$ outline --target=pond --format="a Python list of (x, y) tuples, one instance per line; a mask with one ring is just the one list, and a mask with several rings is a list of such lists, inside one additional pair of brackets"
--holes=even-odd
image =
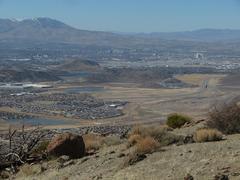
[(34, 118), (30, 117), (32, 118), (16, 119), (8, 119), (7, 122), (11, 124), (23, 124), (35, 126), (40, 125), (46, 125), (44, 126), (51, 125), (61, 125), (70, 124), (74, 124), (74, 122), (72, 121), (68, 122), (70, 121), (64, 120), (52, 119), (38, 118)]
[(71, 94), (82, 93), (89, 93), (100, 92), (105, 91), (104, 87), (71, 87), (73, 88), (68, 88), (63, 92)]

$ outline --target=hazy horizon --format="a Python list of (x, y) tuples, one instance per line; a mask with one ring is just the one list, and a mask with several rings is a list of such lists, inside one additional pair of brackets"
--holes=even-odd
[(39, 1), (23, 0), (0, 0), (0, 18), (21, 19), (26, 19), (38, 17), (47, 17), (59, 20), (73, 27), (80, 29), (126, 33), (140, 33), (163, 32), (169, 32), (190, 31), (202, 29), (240, 29), (240, 23), (236, 23), (240, 17), (240, 0), (204, 0), (200, 1), (192, 0), (186, 0), (183, 2), (176, 0), (167, 1), (159, 0), (143, 0), (139, 1), (135, 0), (124, 0), (120, 1), (112, 0), (102, 0), (104, 1), (90, 0), (86, 1), (82, 0), (43, 0)]

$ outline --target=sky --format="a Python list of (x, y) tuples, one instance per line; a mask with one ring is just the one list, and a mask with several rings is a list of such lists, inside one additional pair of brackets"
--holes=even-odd
[(193, 30), (206, 28), (223, 29), (240, 29), (240, 0), (0, 0), (0, 18), (11, 18), (20, 19), (40, 17), (50, 17), (65, 22), (65, 23), (80, 29), (125, 32), (167, 32)]

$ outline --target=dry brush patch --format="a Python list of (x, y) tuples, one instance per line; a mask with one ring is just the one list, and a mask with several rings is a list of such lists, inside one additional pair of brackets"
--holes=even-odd
[(240, 133), (240, 109), (237, 98), (229, 103), (224, 103), (213, 106), (209, 113), (209, 117), (208, 126), (211, 128), (215, 128), (224, 133), (225, 134), (229, 134)]
[(90, 134), (92, 133), (83, 135), (83, 138), (85, 145), (86, 152), (94, 152), (100, 149), (105, 146), (107, 147), (110, 146), (118, 145), (124, 142), (123, 141), (120, 137), (116, 136), (102, 136), (98, 134)]
[(134, 145), (138, 140), (139, 142), (140, 137), (144, 138), (147, 137), (151, 137), (157, 141), (161, 146), (165, 146), (178, 142), (180, 139), (180, 137), (170, 132), (172, 129), (168, 128), (170, 127), (155, 125), (157, 126), (153, 126), (138, 126), (134, 127), (130, 133), (128, 141), (129, 143)]
[(129, 136), (128, 141), (128, 145), (126, 146), (131, 147), (135, 145), (143, 139), (143, 137), (138, 134), (133, 134)]
[(95, 151), (99, 150), (103, 144), (103, 137), (97, 134), (87, 134), (83, 135), (83, 137), (85, 145), (86, 152)]
[(207, 128), (203, 129), (200, 129), (195, 132), (194, 137), (194, 141), (197, 142), (204, 142), (217, 141), (222, 140), (223, 136), (223, 134), (219, 131), (215, 129), (212, 129)]
[(113, 146), (121, 144), (125, 141), (119, 137), (121, 136), (112, 135), (110, 136), (104, 137), (103, 142), (104, 146), (108, 146), (106, 147), (110, 146)]
[(123, 167), (129, 166), (134, 164), (146, 158), (146, 154), (150, 154), (152, 153), (160, 150), (162, 146), (166, 146), (178, 142), (181, 138), (182, 137), (174, 135), (170, 131), (173, 130), (168, 128), (170, 127), (155, 125), (157, 126), (138, 126), (134, 127), (130, 133), (128, 138), (128, 142), (127, 147), (130, 148), (130, 152), (131, 151), (128, 155), (124, 160)]
[(147, 157), (146, 154), (150, 154), (154, 152), (155, 152), (160, 149), (160, 144), (154, 138), (150, 137), (142, 137), (138, 135), (132, 135), (130, 138), (136, 143), (131, 150), (131, 152), (125, 158), (123, 162), (123, 168), (128, 166), (131, 165), (135, 164), (140, 161), (146, 158)]
[(142, 139), (136, 144), (135, 153), (140, 154), (147, 154), (155, 152), (160, 146), (158, 142), (153, 138), (151, 137), (146, 137)]

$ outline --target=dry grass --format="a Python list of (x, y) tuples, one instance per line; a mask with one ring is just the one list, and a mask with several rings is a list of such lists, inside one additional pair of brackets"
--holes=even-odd
[(131, 147), (135, 145), (143, 139), (143, 137), (138, 134), (133, 134), (129, 136), (128, 141), (128, 147)]
[(157, 125), (153, 126), (137, 126), (133, 128), (129, 135), (128, 140), (128, 145), (127, 143), (128, 148), (131, 147), (133, 151), (125, 158), (123, 167), (129, 166), (134, 164), (146, 158), (146, 154), (152, 153), (157, 151), (161, 148), (160, 147), (172, 144), (179, 141), (179, 137), (169, 132), (169, 131), (173, 130), (172, 129), (166, 126), (162, 126)]
[(123, 140), (118, 136), (113, 135), (111, 136), (104, 137), (103, 142), (104, 146), (113, 146), (117, 145), (122, 144), (124, 140)]
[(147, 137), (142, 139), (136, 144), (136, 146), (135, 153), (140, 154), (146, 154), (155, 152), (159, 147), (159, 143), (153, 138), (151, 137)]
[(196, 131), (194, 135), (194, 141), (197, 142), (204, 142), (217, 141), (222, 140), (223, 134), (219, 131), (215, 129), (200, 129)]
[(129, 154), (125, 158), (123, 162), (123, 168), (128, 166), (131, 165), (135, 164), (140, 161), (146, 158), (146, 154), (149, 154), (155, 152), (160, 148), (160, 144), (154, 138), (150, 137), (146, 137), (144, 138), (139, 135), (135, 134), (134, 136), (134, 134), (129, 137), (129, 143), (131, 142), (132, 145), (134, 145)]
[(173, 129), (165, 125), (152, 125), (150, 126), (137, 126), (133, 127), (132, 132), (131, 130), (130, 135), (139, 135), (143, 137), (152, 136), (154, 137), (159, 135), (159, 133), (162, 134), (160, 133), (170, 131)]
[(167, 126), (153, 125), (150, 126), (137, 126), (133, 128), (129, 135), (127, 147), (133, 147), (129, 150), (133, 150), (132, 152), (128, 154), (125, 159), (123, 165), (123, 167), (128, 167), (126, 166), (132, 165), (146, 158), (146, 154), (149, 154), (158, 151), (162, 146), (166, 146), (175, 143), (179, 142), (181, 139), (181, 137), (175, 135), (168, 131), (172, 131), (172, 129)]
[(180, 140), (178, 139), (181, 138), (175, 135), (170, 132), (172, 129), (166, 126), (162, 126), (156, 125), (154, 126), (138, 126), (134, 127), (130, 133), (128, 141), (129, 141), (130, 145), (130, 146), (134, 145), (135, 141), (139, 141), (140, 138), (139, 137), (145, 138), (147, 137), (151, 137), (157, 141), (161, 146), (164, 146), (169, 145), (175, 143)]
[(145, 154), (138, 154), (134, 152), (132, 152), (128, 154), (129, 155), (125, 157), (123, 163), (120, 167), (120, 168), (124, 168), (129, 166), (132, 165), (136, 164), (137, 162), (141, 161), (147, 157)]
[(40, 169), (42, 169), (38, 166), (32, 166), (28, 164), (26, 164), (20, 167), (19, 172), (18, 171), (19, 176), (26, 177), (38, 174), (39, 172), (40, 174)]
[(99, 150), (102, 146), (103, 145), (103, 141), (104, 137), (101, 136), (96, 134), (86, 134), (82, 136), (84, 137), (83, 138), (85, 145), (86, 152), (95, 151)]
[(118, 145), (124, 142), (119, 138), (121, 137), (115, 136), (109, 136), (105, 137), (97, 134), (84, 134), (83, 137), (85, 145), (86, 152), (94, 152), (105, 146), (111, 146)]

